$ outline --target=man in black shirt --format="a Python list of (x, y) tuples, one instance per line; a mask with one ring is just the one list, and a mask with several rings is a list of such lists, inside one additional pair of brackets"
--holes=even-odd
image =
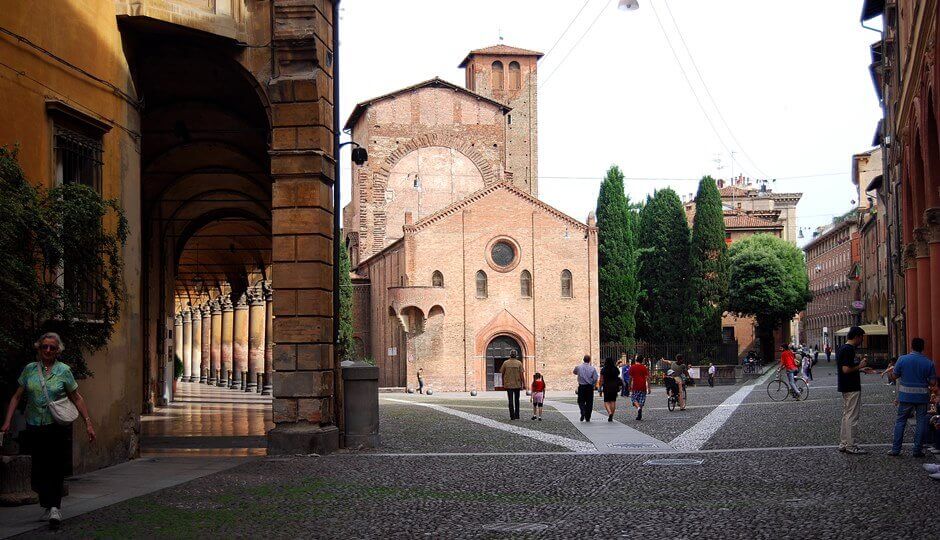
[(836, 355), (838, 391), (842, 393), (843, 399), (843, 413), (841, 422), (839, 451), (844, 453), (855, 454), (867, 454), (868, 452), (858, 447), (855, 443), (855, 435), (861, 406), (860, 399), (861, 382), (860, 377), (861, 372), (870, 373), (871, 369), (866, 367), (867, 360), (863, 358), (859, 361), (856, 357), (856, 348), (861, 344), (864, 330), (854, 325), (849, 331), (847, 337), (847, 343), (838, 350)]

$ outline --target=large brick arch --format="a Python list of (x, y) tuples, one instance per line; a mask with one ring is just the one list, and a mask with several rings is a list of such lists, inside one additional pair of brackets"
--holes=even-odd
[[(462, 154), (472, 162), (480, 172), (486, 188), (501, 181), (500, 171), (493, 167), (491, 163), (478, 152), (471, 141), (464, 137), (452, 133), (442, 132), (435, 132), (416, 137), (402, 144), (387, 156), (381, 167), (374, 173), (372, 185), (373, 215), (373, 236), (371, 248), (372, 254), (377, 253), (385, 247), (386, 229), (385, 192), (387, 187), (389, 175), (399, 161), (410, 153), (423, 148), (439, 147), (450, 148)], [(366, 226), (366, 220), (362, 220), (363, 226)]]

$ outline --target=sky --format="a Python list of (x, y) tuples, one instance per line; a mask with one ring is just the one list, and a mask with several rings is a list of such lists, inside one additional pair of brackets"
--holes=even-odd
[[(639, 0), (638, 11), (618, 11), (616, 0), (346, 0), (341, 3), (340, 38), (340, 114), (344, 123), (357, 103), (437, 76), (463, 86), (463, 71), (457, 67), (469, 50), (501, 43), (548, 53), (539, 62), (538, 118), (539, 198), (583, 222), (594, 208), (601, 180), (612, 163), (623, 169), (630, 199), (641, 200), (656, 189), (671, 187), (684, 197), (694, 193), (701, 176), (766, 178), (774, 191), (803, 192), (797, 219), (808, 241), (810, 230), (849, 210), (857, 196), (851, 180), (851, 155), (870, 150), (880, 110), (869, 73), (870, 46), (880, 35), (859, 25), (862, 0)], [(349, 147), (343, 153), (342, 201), (349, 203)]]

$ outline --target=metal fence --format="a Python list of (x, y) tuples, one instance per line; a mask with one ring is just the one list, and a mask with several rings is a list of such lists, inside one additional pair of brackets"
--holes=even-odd
[(738, 341), (717, 344), (711, 343), (651, 343), (642, 341), (631, 345), (627, 345), (619, 343), (605, 343), (600, 346), (601, 361), (612, 356), (618, 360), (623, 354), (633, 355), (637, 354), (655, 360), (662, 358), (673, 360), (681, 353), (689, 365), (699, 365), (711, 363), (725, 365), (739, 364), (738, 357)]

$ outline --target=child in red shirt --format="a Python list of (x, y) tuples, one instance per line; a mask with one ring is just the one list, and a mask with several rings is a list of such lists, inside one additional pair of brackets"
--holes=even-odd
[(531, 419), (534, 420), (542, 421), (542, 416), (545, 388), (545, 383), (541, 374), (537, 372), (534, 374), (533, 381), (530, 388), (531, 390), (531, 400), (533, 407), (533, 415)]

